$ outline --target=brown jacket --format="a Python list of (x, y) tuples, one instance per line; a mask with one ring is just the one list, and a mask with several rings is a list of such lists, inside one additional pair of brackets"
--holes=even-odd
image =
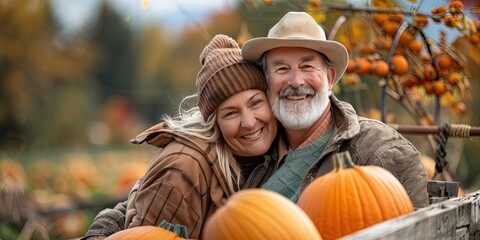
[[(216, 152), (215, 144), (206, 142), (198, 139), (177, 134), (160, 123), (147, 130), (132, 140), (132, 143), (141, 143), (146, 142), (162, 149), (152, 161), (144, 177), (140, 182), (138, 191), (129, 198), (125, 224), (130, 228), (143, 225), (158, 225), (164, 220), (171, 224), (178, 224), (187, 227), (189, 238), (200, 238), (205, 221), (231, 194), (227, 187), (226, 180), (221, 171)], [(269, 155), (265, 155), (263, 163), (256, 167), (246, 182), (244, 188), (257, 186), (268, 178), (275, 162)]]
[(136, 212), (130, 223), (126, 222), (129, 228), (144, 225), (159, 225), (164, 219), (172, 224), (186, 225), (190, 238), (199, 238), (205, 219), (209, 216), (221, 205), (223, 200), (230, 195), (216, 155), (215, 145), (190, 137), (186, 137), (164, 128), (164, 124), (158, 124), (144, 132), (131, 141), (135, 143), (141, 143), (146, 142), (162, 149), (152, 161), (140, 185), (135, 201)]
[[(81, 239), (85, 239), (92, 236), (108, 236), (125, 228), (142, 225), (157, 225), (164, 220), (171, 224), (176, 224), (186, 226), (188, 231), (188, 238), (200, 238), (204, 222), (223, 202), (230, 194), (227, 190), (225, 179), (221, 173), (214, 144), (210, 144), (200, 140), (180, 135), (165, 128), (165, 124), (161, 123), (150, 128), (134, 138), (131, 142), (137, 144), (147, 143), (156, 147), (163, 148), (152, 161), (145, 176), (132, 188), (127, 201), (119, 203), (113, 209), (107, 208), (100, 212), (96, 217), (86, 233)], [(250, 174), (241, 187), (246, 188), (260, 187), (270, 176), (274, 169), (277, 156), (276, 143), (274, 143), (268, 153), (260, 156), (263, 160)]]

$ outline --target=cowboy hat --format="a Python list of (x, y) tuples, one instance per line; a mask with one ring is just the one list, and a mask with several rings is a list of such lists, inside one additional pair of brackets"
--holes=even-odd
[(259, 62), (264, 53), (275, 48), (284, 47), (299, 47), (308, 48), (320, 52), (326, 56), (336, 70), (336, 74), (335, 85), (347, 68), (349, 56), (345, 47), (337, 41), (326, 40), (326, 36), (324, 31), (309, 14), (302, 12), (288, 12), (285, 16), (281, 18), (279, 22), (270, 29), (267, 37), (260, 37), (251, 39), (245, 42), (242, 48), (242, 55), (245, 60)]

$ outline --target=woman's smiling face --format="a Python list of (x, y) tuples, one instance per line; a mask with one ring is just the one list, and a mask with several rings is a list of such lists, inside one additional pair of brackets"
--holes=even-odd
[(226, 143), (229, 147), (234, 155), (247, 157), (261, 155), (267, 152), (275, 138), (278, 128), (277, 121), (273, 115), (266, 94), (260, 90), (253, 89), (241, 92), (230, 97), (221, 103), (217, 109), (216, 122), (220, 129), (223, 137)]

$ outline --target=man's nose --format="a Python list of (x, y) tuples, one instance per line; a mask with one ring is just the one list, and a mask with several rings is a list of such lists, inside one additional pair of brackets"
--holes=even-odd
[(301, 71), (297, 70), (292, 70), (292, 71), (289, 77), (288, 84), (291, 86), (295, 88), (297, 88), (304, 85), (305, 83), (305, 82), (301, 73)]

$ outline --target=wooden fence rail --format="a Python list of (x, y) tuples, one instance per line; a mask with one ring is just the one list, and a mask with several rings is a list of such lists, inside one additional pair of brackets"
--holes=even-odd
[(480, 190), (475, 192), (467, 194), (461, 197), (454, 198), (441, 202), (432, 204), (427, 207), (418, 210), (412, 213), (374, 225), (370, 227), (341, 238), (345, 240), (372, 239), (436, 239), (448, 239), (467, 240), (480, 239)]

